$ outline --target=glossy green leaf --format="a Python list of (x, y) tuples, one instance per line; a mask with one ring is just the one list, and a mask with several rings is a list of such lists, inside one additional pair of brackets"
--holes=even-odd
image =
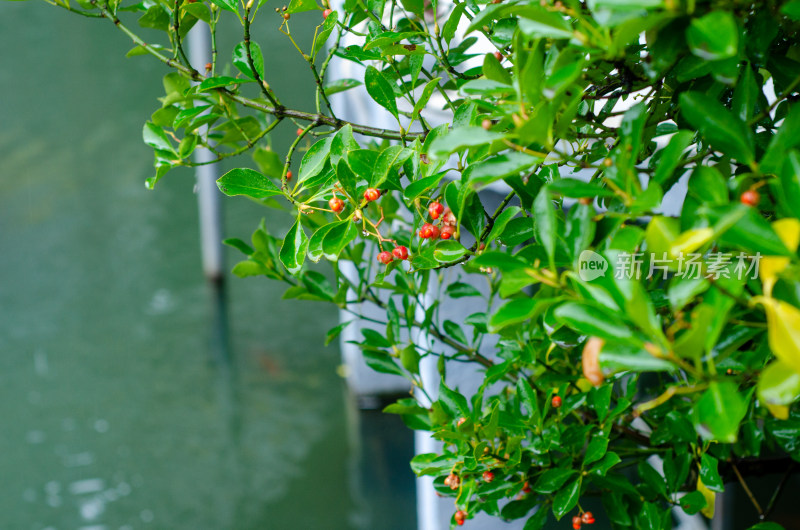
[(282, 244), (279, 255), (280, 260), (289, 272), (294, 275), (300, 271), (305, 260), (306, 251), (308, 244), (308, 239), (298, 219), (293, 225), (287, 233)]
[(747, 404), (739, 393), (735, 384), (730, 382), (712, 382), (696, 403), (693, 410), (693, 418), (697, 432), (704, 439), (710, 441), (714, 440), (726, 443), (731, 443), (736, 441), (740, 422), (747, 411)]
[(753, 139), (749, 130), (742, 121), (735, 117), (715, 99), (708, 95), (698, 92), (683, 92), (679, 99), (682, 116), (705, 137), (714, 147), (746, 164), (754, 162), (754, 150)]
[(394, 92), (390, 83), (386, 79), (382, 73), (372, 66), (368, 66), (365, 75), (364, 81), (366, 89), (371, 98), (382, 107), (389, 111), (396, 119), (398, 116), (398, 111)]
[(533, 204), (534, 232), (537, 240), (544, 248), (546, 252), (552, 269), (554, 265), (555, 251), (557, 228), (556, 214), (549, 190), (545, 187), (540, 190)]
[[(244, 42), (241, 42), (234, 47), (232, 60), (234, 65), (238, 70), (251, 79), (256, 79), (250, 66), (246, 47)], [(264, 60), (260, 46), (255, 41), (251, 41), (250, 46), (250, 54), (257, 73), (260, 79), (264, 80)]]
[(429, 154), (434, 157), (439, 158), (446, 158), (451, 154), (465, 148), (484, 145), (493, 141), (503, 138), (503, 134), (497, 132), (487, 131), (480, 127), (461, 127), (455, 129), (444, 135), (436, 137), (430, 145)]
[(714, 10), (699, 18), (693, 18), (686, 34), (687, 42), (692, 52), (703, 60), (711, 61), (725, 59), (736, 56), (738, 49), (738, 42), (739, 30), (733, 16), (728, 12), (720, 10)]
[(254, 170), (247, 168), (238, 168), (229, 171), (217, 180), (217, 187), (225, 194), (231, 196), (242, 195), (254, 198), (265, 198), (277, 195), (282, 195), (283, 193), (271, 180)]

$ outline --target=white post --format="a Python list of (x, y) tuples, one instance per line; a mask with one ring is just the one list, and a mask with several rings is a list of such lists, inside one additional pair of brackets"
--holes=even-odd
[[(223, 250), (221, 242), (223, 237), (222, 232), (220, 194), (216, 185), (218, 173), (216, 164), (209, 164), (196, 167), (196, 174), (203, 271), (208, 281), (219, 282), (223, 277)], [(205, 64), (211, 61), (211, 53), (210, 34), (206, 24), (197, 24), (188, 33), (189, 58), (193, 66), (202, 73), (205, 69)], [(216, 158), (206, 147), (197, 147), (193, 154), (194, 162), (207, 162)], [(205, 125), (199, 133), (205, 133)]]

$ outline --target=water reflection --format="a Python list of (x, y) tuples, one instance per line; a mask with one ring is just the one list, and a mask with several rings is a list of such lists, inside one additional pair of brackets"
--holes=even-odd
[[(335, 347), (322, 349), (325, 331), (336, 323), (337, 313), (309, 302), (280, 301), (282, 286), (266, 281), (231, 279), (225, 292), (207, 287), (201, 273), (192, 174), (176, 172), (149, 193), (142, 184), (151, 171), (149, 149), (141, 144), (142, 120), (155, 106), (164, 69), (142, 59), (120, 60), (129, 46), (111, 26), (76, 18), (36, 2), (1, 2), (0, 7), (0, 49), (5, 50), (0, 80), (0, 326), (0, 529), (280, 529), (411, 528), (414, 522), (412, 481), (407, 466), (410, 435), (401, 425), (372, 423), (357, 413), (335, 371), (340, 359)], [(276, 233), (288, 228), (283, 218), (239, 200), (226, 214), (227, 236), (243, 237), (265, 216)], [(367, 458), (367, 448), (388, 435), (398, 444)], [(287, 75), (282, 87), (295, 98), (307, 97)], [(396, 465), (399, 474), (374, 473)], [(276, 138), (276, 149), (291, 140)], [(271, 48), (281, 53), (284, 44), (273, 43)]]

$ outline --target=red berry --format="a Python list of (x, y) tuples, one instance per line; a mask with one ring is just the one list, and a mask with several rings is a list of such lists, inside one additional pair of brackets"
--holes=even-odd
[(287, 181), (292, 179), (293, 174), (291, 170), (286, 172), (286, 179)]
[(438, 239), (440, 234), (440, 230), (438, 227), (434, 226), (432, 226), (432, 229), (430, 237), (432, 239)]
[(297, 136), (302, 136), (304, 131), (303, 130), (302, 128), (298, 128), (296, 132)]
[(582, 521), (581, 516), (575, 515), (572, 519), (573, 528), (578, 529), (582, 526), (581, 525)]
[(532, 492), (528, 481), (525, 481), (523, 485), (522, 491), (526, 493)]
[(399, 260), (404, 260), (408, 259), (409, 255), (407, 247), (403, 246), (398, 246), (393, 249), (392, 253), (395, 258)]
[(419, 233), (419, 237), (425, 239), (432, 237), (433, 232), (434, 228), (430, 223), (426, 223), (420, 228)]
[(288, 21), (290, 18), (290, 14), (288, 13), (284, 13), (283, 16), (284, 19)]
[(381, 197), (380, 196), (380, 191), (374, 188), (368, 188), (364, 193), (364, 198), (369, 202), (371, 202), (376, 200)]
[(442, 228), (441, 231), (440, 237), (445, 240), (450, 239), (452, 236), (454, 232), (454, 228), (449, 225)]
[(499, 61), (502, 61), (504, 57), (503, 56), (501, 52), (497, 51), (495, 51), (494, 54), (495, 58)]
[(746, 191), (741, 195), (740, 199), (741, 203), (750, 206), (756, 206), (760, 201), (760, 196), (758, 192), (752, 189)]
[(332, 13), (332, 9), (328, 8), (323, 11), (323, 17), (326, 18)]
[(483, 478), (486, 483), (491, 483), (494, 479), (494, 473), (488, 470), (483, 473)]
[(449, 486), (452, 490), (455, 490), (459, 488), (460, 479), (459, 478), (455, 473), (451, 473), (445, 480), (445, 484)]
[(592, 513), (593, 512), (586, 511), (581, 517), (581, 521), (586, 524), (591, 524), (595, 523), (595, 519)]
[(338, 213), (342, 211), (344, 207), (344, 203), (343, 200), (337, 197), (334, 197), (329, 200), (329, 206), (334, 212)]
[(382, 263), (387, 265), (392, 262), (394, 258), (391, 252), (387, 251), (383, 251), (379, 253), (377, 257), (378, 261)]
[(434, 220), (438, 219), (444, 211), (444, 206), (440, 203), (436, 201), (430, 204), (428, 210), (430, 217)]
[(458, 510), (454, 515), (455, 522), (459, 525), (463, 525), (465, 520), (466, 520), (468, 514), (464, 511), (462, 510)]
[(573, 523), (573, 525), (572, 525), (574, 530), (580, 530), (581, 528), (581, 523), (579, 522), (577, 523)]
[(552, 407), (555, 408), (559, 408), (562, 404), (562, 400), (560, 396), (557, 395), (552, 398), (551, 403)]

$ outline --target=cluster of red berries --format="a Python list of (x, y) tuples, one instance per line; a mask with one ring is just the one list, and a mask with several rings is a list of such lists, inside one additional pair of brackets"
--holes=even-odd
[(407, 247), (401, 245), (395, 247), (391, 252), (387, 251), (383, 251), (379, 253), (377, 257), (378, 261), (386, 265), (387, 265), (396, 259), (399, 260), (407, 260), (409, 256)]
[(446, 240), (451, 238), (455, 231), (456, 220), (454, 215), (449, 208), (445, 209), (443, 205), (437, 201), (433, 201), (428, 208), (428, 212), (432, 220), (437, 220), (441, 217), (442, 219), (440, 228), (430, 223), (423, 224), (418, 233), (419, 237), (423, 239), (429, 239), (433, 240), (441, 238)]
[(587, 524), (595, 524), (595, 518), (591, 512), (587, 511), (581, 516), (577, 515), (573, 517), (572, 521), (572, 525), (574, 530), (580, 530), (582, 523)]

